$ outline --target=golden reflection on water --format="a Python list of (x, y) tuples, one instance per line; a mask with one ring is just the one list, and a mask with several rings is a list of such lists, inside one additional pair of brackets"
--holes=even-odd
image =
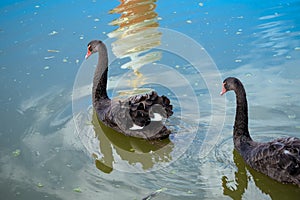
[(135, 73), (128, 73), (127, 76), (126, 82), (128, 82), (128, 85), (134, 88), (127, 90), (118, 90), (118, 97), (121, 98), (127, 98), (130, 96), (142, 94), (151, 92), (152, 90), (152, 88), (148, 88), (142, 87), (144, 88), (140, 88), (138, 87), (147, 83), (147, 79), (146, 78), (142, 73), (137, 72)]
[[(165, 140), (150, 141), (138, 138), (130, 137), (124, 135), (106, 126), (99, 121), (96, 114), (93, 112), (93, 118), (92, 122), (96, 136), (99, 141), (99, 146), (101, 157), (95, 154), (94, 155), (96, 167), (100, 170), (106, 173), (112, 172), (115, 164), (122, 164), (126, 166), (121, 167), (126, 170), (126, 167), (134, 166), (137, 170), (134, 172), (140, 172), (150, 170), (156, 167), (156, 164), (160, 165), (161, 164), (171, 162), (172, 160), (171, 152), (172, 152), (174, 145), (168, 138), (164, 139)], [(139, 163), (142, 169), (138, 168)], [(118, 160), (120, 157), (122, 161)]]
[(223, 194), (230, 197), (235, 200), (247, 199), (247, 190), (250, 190), (250, 182), (255, 184), (256, 187), (264, 194), (268, 195), (271, 199), (275, 200), (276, 199), (280, 200), (287, 199), (291, 200), (295, 199), (299, 199), (300, 195), (300, 189), (296, 186), (288, 184), (283, 184), (276, 181), (263, 174), (256, 171), (250, 167), (245, 163), (243, 159), (235, 149), (233, 152), (233, 159), (236, 166), (237, 170), (234, 174), (234, 180), (230, 180), (225, 176), (222, 177)]
[[(120, 5), (110, 11), (111, 14), (121, 14), (119, 18), (111, 22), (110, 25), (117, 26), (119, 27), (112, 32), (107, 35), (111, 38), (116, 38), (117, 40), (112, 43), (112, 50), (116, 57), (119, 58), (129, 57), (131, 60), (120, 67), (122, 68), (129, 68), (133, 69), (138, 79), (142, 77), (138, 70), (144, 65), (160, 60), (161, 56), (161, 52), (149, 52), (152, 48), (159, 46), (161, 42), (161, 32), (158, 31), (157, 27), (159, 26), (157, 16), (159, 15), (154, 11), (156, 7), (155, 0), (121, 0)], [(134, 87), (138, 87), (135, 84)]]

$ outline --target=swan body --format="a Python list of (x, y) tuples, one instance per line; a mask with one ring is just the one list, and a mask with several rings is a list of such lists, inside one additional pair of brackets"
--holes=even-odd
[(88, 45), (87, 53), (85, 57), (87, 59), (92, 54), (98, 52), (98, 63), (94, 75), (92, 93), (92, 98), (94, 110), (96, 111), (98, 119), (102, 121), (106, 125), (125, 135), (135, 137), (152, 140), (153, 139), (162, 139), (167, 137), (171, 132), (164, 124), (164, 120), (173, 114), (172, 107), (169, 99), (165, 96), (160, 96), (154, 91), (147, 94), (133, 96), (124, 100), (110, 99), (107, 94), (108, 59), (106, 46), (101, 40), (93, 40)]
[(262, 143), (253, 141), (249, 133), (248, 126), (248, 117), (246, 92), (241, 81), (233, 77), (228, 77), (223, 82), (223, 86), (221, 94), (222, 95), (228, 91), (233, 90), (236, 95), (236, 112), (233, 135), (234, 146), (248, 165), (249, 165), (254, 169), (280, 182), (294, 184), (300, 187), (300, 139), (295, 137), (280, 138), (266, 143)]

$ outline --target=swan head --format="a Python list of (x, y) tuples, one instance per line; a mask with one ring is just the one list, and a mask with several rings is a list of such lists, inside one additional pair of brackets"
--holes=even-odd
[(239, 85), (243, 85), (242, 84), (239, 79), (238, 79), (234, 77), (229, 77), (227, 78), (223, 81), (222, 90), (220, 93), (220, 95), (222, 95), (231, 90), (235, 90)]
[(85, 59), (89, 59), (87, 58), (92, 55), (94, 53), (98, 52), (98, 48), (101, 43), (102, 45), (102, 41), (98, 40), (93, 40), (89, 42), (87, 46), (87, 52), (85, 56)]

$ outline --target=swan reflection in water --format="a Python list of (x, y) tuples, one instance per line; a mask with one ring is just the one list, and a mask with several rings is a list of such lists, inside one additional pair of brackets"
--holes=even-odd
[(256, 171), (250, 167), (245, 163), (243, 159), (238, 152), (234, 148), (233, 155), (233, 159), (236, 166), (237, 170), (234, 174), (234, 180), (230, 180), (225, 176), (222, 177), (223, 194), (230, 197), (235, 200), (239, 200), (244, 199), (248, 189), (250, 189), (250, 183), (254, 183), (257, 188), (259, 188), (262, 193), (267, 194), (270, 198), (274, 200), (279, 199), (277, 200), (287, 199), (291, 200), (295, 199), (299, 199), (300, 195), (300, 188), (294, 185), (280, 183), (272, 179), (267, 176)]
[(113, 171), (115, 165), (128, 165), (119, 167), (123, 169), (129, 169), (133, 167), (135, 172), (141, 172), (153, 169), (158, 166), (158, 167), (164, 164), (172, 161), (172, 157), (170, 153), (172, 152), (174, 145), (169, 138), (163, 140), (159, 140), (149, 141), (148, 140), (131, 137), (126, 136), (112, 129), (107, 127), (103, 124), (97, 119), (96, 113), (93, 113), (93, 117), (92, 122), (94, 129), (95, 135), (99, 141), (99, 147), (100, 153), (98, 156), (95, 152), (93, 156), (95, 160), (96, 167), (100, 170), (106, 173), (109, 173)]

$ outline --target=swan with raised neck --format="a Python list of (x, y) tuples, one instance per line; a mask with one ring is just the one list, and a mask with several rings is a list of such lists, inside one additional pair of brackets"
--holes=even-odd
[(236, 97), (236, 111), (233, 134), (234, 146), (243, 158), (247, 164), (256, 170), (280, 182), (294, 184), (300, 187), (300, 139), (295, 137), (289, 137), (276, 139), (272, 141), (263, 143), (253, 141), (249, 133), (248, 124), (248, 107), (247, 103), (246, 92), (242, 83), (240, 80), (234, 77), (228, 77), (223, 82), (221, 94), (222, 95), (231, 90), (235, 91)]
[(165, 120), (163, 119), (167, 118), (173, 114), (173, 108), (168, 98), (164, 95), (160, 96), (154, 91), (147, 94), (132, 96), (124, 100), (110, 99), (107, 94), (108, 61), (108, 57), (106, 45), (101, 40), (94, 40), (89, 42), (85, 58), (87, 59), (94, 53), (98, 52), (98, 62), (94, 74), (92, 92), (92, 96), (93, 106), (99, 120), (103, 122), (106, 125), (125, 135), (135, 137), (146, 139), (162, 139), (168, 137), (171, 132), (164, 124)]

